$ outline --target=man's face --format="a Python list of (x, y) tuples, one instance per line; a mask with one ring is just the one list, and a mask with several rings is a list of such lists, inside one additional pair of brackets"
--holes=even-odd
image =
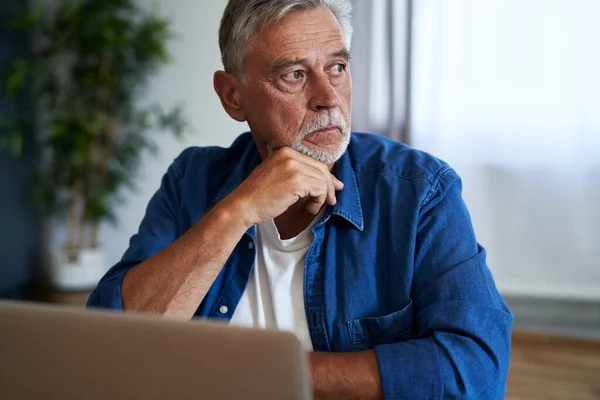
[(350, 139), (351, 79), (348, 62), (349, 55), (336, 19), (327, 8), (289, 13), (277, 23), (255, 35), (246, 62), (246, 73), (240, 88), (241, 104), (259, 150), (264, 158), (268, 147), (275, 149), (287, 146), (328, 164), (333, 164), (345, 151)]

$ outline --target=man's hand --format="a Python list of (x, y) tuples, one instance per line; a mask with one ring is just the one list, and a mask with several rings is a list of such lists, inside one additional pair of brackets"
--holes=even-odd
[(301, 199), (311, 197), (305, 207), (311, 213), (316, 215), (324, 204), (333, 205), (337, 202), (335, 192), (342, 189), (344, 185), (330, 172), (326, 164), (315, 160), (292, 149), (286, 147), (275, 151), (270, 151), (268, 156), (252, 173), (244, 182), (229, 195), (226, 201), (235, 204), (240, 211), (243, 219), (248, 227), (268, 221), (281, 215), (291, 206)]

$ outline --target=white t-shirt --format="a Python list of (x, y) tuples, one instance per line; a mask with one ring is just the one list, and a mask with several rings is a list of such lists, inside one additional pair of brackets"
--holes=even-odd
[(287, 240), (282, 240), (273, 220), (257, 226), (256, 233), (257, 246), (256, 261), (247, 286), (231, 319), (230, 324), (240, 326), (289, 331), (295, 334), (303, 345), (306, 351), (313, 351), (312, 344), (308, 328), (304, 304), (304, 294), (303, 290), (305, 257), (314, 238), (312, 228), (324, 213), (320, 213), (314, 220), (311, 225), (297, 236)]

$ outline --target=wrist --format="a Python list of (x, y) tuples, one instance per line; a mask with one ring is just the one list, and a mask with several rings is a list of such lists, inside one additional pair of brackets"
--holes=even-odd
[(217, 204), (213, 210), (217, 215), (220, 221), (227, 226), (232, 226), (244, 231), (245, 232), (256, 223), (250, 218), (246, 209), (247, 202), (238, 198), (232, 198), (228, 196)]
[(321, 353), (315, 352), (311, 352), (308, 354), (309, 360), (309, 369), (311, 382), (313, 390), (313, 394), (317, 400), (320, 397), (323, 384), (321, 380), (322, 374), (322, 370), (321, 372), (323, 358)]

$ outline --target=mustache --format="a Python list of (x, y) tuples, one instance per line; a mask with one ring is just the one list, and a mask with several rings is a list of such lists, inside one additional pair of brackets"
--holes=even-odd
[(315, 115), (301, 126), (299, 133), (299, 139), (302, 140), (319, 130), (330, 127), (336, 127), (343, 135), (347, 134), (348, 123), (339, 110), (335, 109), (325, 113)]

